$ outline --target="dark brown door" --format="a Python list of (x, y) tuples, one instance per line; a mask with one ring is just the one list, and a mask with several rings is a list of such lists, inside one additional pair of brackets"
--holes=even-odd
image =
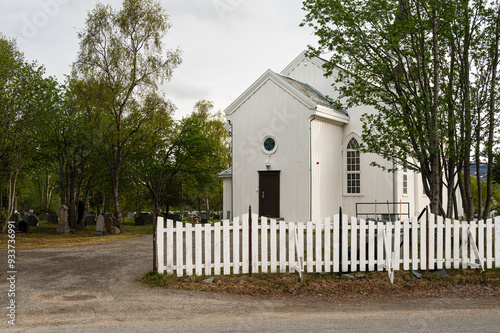
[(273, 217), (277, 218), (280, 217), (280, 211), (279, 207), (280, 197), (280, 171), (259, 171), (259, 216)]

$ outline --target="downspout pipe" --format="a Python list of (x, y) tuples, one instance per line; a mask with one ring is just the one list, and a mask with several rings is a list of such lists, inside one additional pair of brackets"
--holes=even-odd
[(228, 119), (229, 126), (230, 124), (231, 134), (231, 213), (229, 219), (233, 221), (234, 211), (234, 176), (235, 172), (234, 167), (234, 154), (233, 133), (233, 126), (232, 122)]
[[(396, 214), (397, 210), (397, 172), (395, 159), (393, 157), (392, 161), (393, 167), (394, 172), (393, 170), (393, 213), (396, 217), (398, 214)], [(390, 219), (391, 220), (392, 220), (391, 216)]]
[(312, 172), (312, 122), (316, 119), (316, 115), (314, 115), (310, 120), (309, 130), (310, 132), (310, 151), (309, 149), (310, 157), (310, 163), (309, 167), (310, 177), (310, 200), (309, 205), (310, 203), (310, 209), (309, 220), (312, 221), (312, 189), (313, 185)]

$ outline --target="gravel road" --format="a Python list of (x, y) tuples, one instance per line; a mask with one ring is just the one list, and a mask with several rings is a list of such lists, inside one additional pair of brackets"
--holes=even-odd
[[(448, 330), (457, 332), (470, 330), (495, 331), (500, 323), (500, 303), (499, 299), (459, 300), (450, 299), (373, 301), (340, 300), (330, 301), (302, 298), (278, 299), (267, 299), (186, 291), (178, 291), (147, 287), (136, 280), (152, 269), (152, 236), (144, 236), (139, 238), (106, 244), (68, 248), (55, 248), (24, 250), (17, 250), (16, 301), (16, 326), (9, 325), (7, 316), (3, 315), (0, 330), (31, 332), (191, 332), (286, 331), (299, 332), (316, 331), (325, 332), (340, 329), (355, 331), (386, 331), (391, 324), (400, 332), (421, 332), (437, 329), (449, 320)], [(9, 284), (6, 278), (6, 243), (0, 251), (3, 259), (2, 270), (5, 276), (0, 280), (1, 300), (4, 313), (10, 299), (7, 295)]]

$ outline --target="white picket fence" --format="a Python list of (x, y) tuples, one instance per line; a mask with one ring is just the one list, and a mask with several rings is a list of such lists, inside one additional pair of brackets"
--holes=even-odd
[(252, 214), (251, 224), (247, 213), (240, 219), (211, 224), (193, 224), (171, 221), (158, 218), (157, 229), (158, 272), (181, 276), (235, 274), (255, 273), (314, 272), (335, 272), (387, 270), (392, 280), (394, 270), (456, 268), (487, 268), (500, 267), (500, 217), (474, 222), (444, 220), (440, 216), (429, 215), (428, 222), (424, 216), (419, 222), (416, 217), (409, 220), (383, 223), (339, 215), (316, 222), (298, 223), (271, 220)]

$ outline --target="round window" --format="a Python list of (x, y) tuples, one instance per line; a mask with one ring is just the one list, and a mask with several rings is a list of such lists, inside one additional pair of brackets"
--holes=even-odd
[(269, 136), (269, 135), (264, 138), (262, 148), (264, 152), (268, 154), (272, 154), (277, 150), (278, 146), (276, 139), (272, 136)]

